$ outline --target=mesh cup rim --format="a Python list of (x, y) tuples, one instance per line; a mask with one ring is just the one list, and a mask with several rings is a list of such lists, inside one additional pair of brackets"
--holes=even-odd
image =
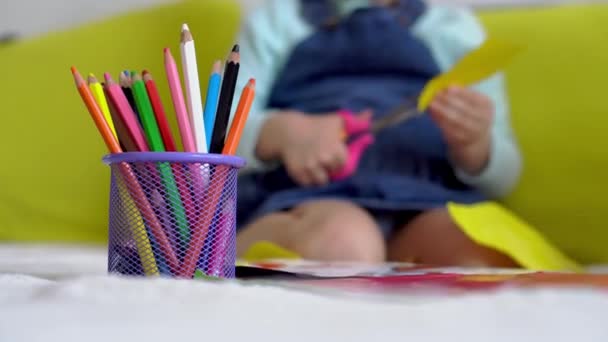
[(245, 159), (237, 156), (207, 153), (173, 152), (124, 152), (122, 153), (105, 155), (102, 160), (105, 164), (110, 165), (125, 162), (129, 163), (144, 162), (158, 162), (181, 163), (207, 163), (213, 165), (221, 165), (230, 166), (238, 169), (243, 167), (246, 163)]

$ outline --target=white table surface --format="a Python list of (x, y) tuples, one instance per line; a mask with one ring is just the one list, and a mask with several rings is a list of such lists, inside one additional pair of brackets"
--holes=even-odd
[(126, 279), (106, 276), (105, 249), (94, 247), (0, 245), (0, 342), (72, 341), (103, 342), (113, 341), (351, 341), (468, 341), (608, 341), (608, 293), (588, 289), (566, 290), (508, 290), (451, 297), (441, 297), (419, 294), (393, 301), (341, 296), (334, 297), (271, 286), (247, 284), (236, 282), (222, 283), (194, 281)]

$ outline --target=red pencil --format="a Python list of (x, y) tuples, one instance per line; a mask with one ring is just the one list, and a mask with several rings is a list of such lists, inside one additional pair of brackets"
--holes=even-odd
[(147, 70), (143, 70), (143, 78), (153, 109), (165, 148), (166, 152), (175, 152), (177, 150), (165, 112), (158, 90), (151, 74)]

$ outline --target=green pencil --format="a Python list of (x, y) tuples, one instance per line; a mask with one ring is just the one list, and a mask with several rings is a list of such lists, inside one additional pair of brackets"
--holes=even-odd
[[(154, 114), (152, 106), (146, 88), (141, 75), (134, 73), (132, 86), (135, 102), (142, 120), (142, 125), (149, 143), (151, 150), (155, 152), (164, 152), (165, 148), (162, 139)], [(184, 208), (181, 199), (180, 194), (169, 163), (162, 162), (158, 164), (161, 180), (166, 190), (167, 196), (175, 217), (181, 237), (182, 244), (188, 244), (190, 240), (190, 231)]]

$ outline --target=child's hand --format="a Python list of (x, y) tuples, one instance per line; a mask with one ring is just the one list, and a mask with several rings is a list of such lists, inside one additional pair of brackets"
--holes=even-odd
[(285, 166), (287, 171), (292, 179), (301, 186), (326, 185), (329, 181), (329, 174), (343, 166), (348, 156), (347, 148), (342, 136), (343, 124), (341, 117), (335, 114), (319, 115), (308, 115), (297, 112), (278, 113), (266, 122), (263, 128), (258, 141), (258, 154), (262, 157), (269, 159), (279, 158)]
[(456, 164), (466, 172), (473, 175), (479, 174), (487, 164), (490, 157), (491, 130), (494, 114), (494, 107), (490, 98), (483, 94), (469, 89), (458, 87), (450, 87), (449, 89), (438, 94), (430, 106), (430, 114), (441, 130), (449, 146), (450, 153)]

